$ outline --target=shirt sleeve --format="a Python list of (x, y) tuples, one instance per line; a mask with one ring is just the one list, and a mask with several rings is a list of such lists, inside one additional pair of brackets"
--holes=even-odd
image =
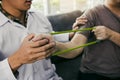
[(64, 42), (68, 42), (69, 40), (69, 33), (65, 33), (63, 34), (59, 34), (53, 35), (54, 39), (57, 41)]
[[(80, 26), (80, 29), (85, 28), (90, 28), (95, 27), (96, 19), (97, 14), (95, 14), (95, 12), (93, 8), (88, 10), (80, 17), (85, 16), (86, 17), (88, 21), (82, 26)], [(89, 31), (77, 32), (81, 34), (82, 34), (88, 38), (92, 32), (91, 30), (87, 30)]]
[(8, 58), (2, 61), (0, 61), (0, 80), (17, 80), (12, 72), (12, 71), (8, 62)]

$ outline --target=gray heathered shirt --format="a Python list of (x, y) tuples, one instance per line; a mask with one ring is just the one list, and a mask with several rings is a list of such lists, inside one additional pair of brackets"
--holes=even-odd
[[(83, 72), (92, 73), (96, 73), (104, 76), (113, 77), (113, 78), (116, 77), (120, 77), (120, 46), (116, 45), (116, 44), (109, 40), (106, 40), (102, 41), (98, 43), (85, 48), (84, 53), (82, 59), (81, 68), (79, 69)], [(119, 17), (111, 12), (107, 7), (104, 6), (106, 5), (99, 5), (94, 8), (87, 11), (82, 15), (85, 15), (87, 17), (88, 21), (83, 27), (91, 27), (101, 25), (103, 25), (115, 31), (120, 33), (120, 17)], [(88, 38), (88, 42), (95, 41), (96, 39), (94, 33), (90, 31), (88, 31), (81, 33), (83, 34)]]

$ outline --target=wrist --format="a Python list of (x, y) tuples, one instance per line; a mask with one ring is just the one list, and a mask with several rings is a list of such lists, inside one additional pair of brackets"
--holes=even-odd
[(11, 56), (8, 58), (8, 62), (13, 72), (14, 72), (22, 65), (19, 60), (20, 59), (16, 57), (18, 56), (13, 56), (15, 55)]
[(112, 40), (114, 35), (114, 32), (112, 30), (108, 33), (110, 33), (109, 36), (109, 40)]

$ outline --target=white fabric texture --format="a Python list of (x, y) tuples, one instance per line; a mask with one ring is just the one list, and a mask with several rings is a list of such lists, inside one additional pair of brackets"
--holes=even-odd
[[(10, 20), (0, 12), (0, 56), (2, 60), (0, 62), (0, 80), (63, 80), (55, 73), (55, 68), (53, 64), (52, 65), (50, 59), (46, 59), (40, 60), (36, 62), (35, 63), (22, 65), (18, 70), (19, 74), (17, 79), (14, 76), (9, 65), (7, 58), (11, 55), (19, 48), (24, 37), (29, 33), (34, 33), (38, 34), (43, 33), (48, 33), (52, 32), (52, 28), (50, 23), (49, 22), (46, 17), (45, 17), (39, 13), (33, 12), (34, 11), (29, 11), (28, 13), (27, 28), (17, 23)], [(57, 37), (59, 37), (59, 41), (62, 39), (61, 41), (65, 41), (61, 38), (63, 37), (60, 38), (60, 35), (55, 37), (57, 40)], [(61, 35), (61, 36), (65, 36), (69, 34), (64, 34), (66, 35)], [(66, 40), (68, 40), (67, 37)]]

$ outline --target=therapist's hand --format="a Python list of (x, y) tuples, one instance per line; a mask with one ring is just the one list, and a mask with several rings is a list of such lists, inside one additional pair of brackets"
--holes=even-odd
[[(77, 30), (82, 26), (88, 21), (86, 17), (85, 16), (81, 16), (77, 18), (76, 19), (76, 20), (73, 25), (72, 28), (72, 30)], [(74, 37), (75, 32), (71, 32), (69, 35), (69, 38), (72, 39), (73, 35)]]
[(88, 21), (86, 17), (85, 16), (82, 16), (78, 17), (72, 27), (75, 31), (76, 30), (80, 28), (82, 26)]
[(55, 44), (51, 36), (50, 35), (46, 35), (42, 34), (37, 36), (34, 35), (36, 34), (31, 34), (27, 36), (23, 41), (19, 49), (12, 55), (8, 58), (8, 61), (10, 65), (12, 70), (14, 71), (18, 69), (21, 65), (29, 63), (32, 63), (39, 60), (43, 59), (47, 57), (53, 53), (55, 49)]

